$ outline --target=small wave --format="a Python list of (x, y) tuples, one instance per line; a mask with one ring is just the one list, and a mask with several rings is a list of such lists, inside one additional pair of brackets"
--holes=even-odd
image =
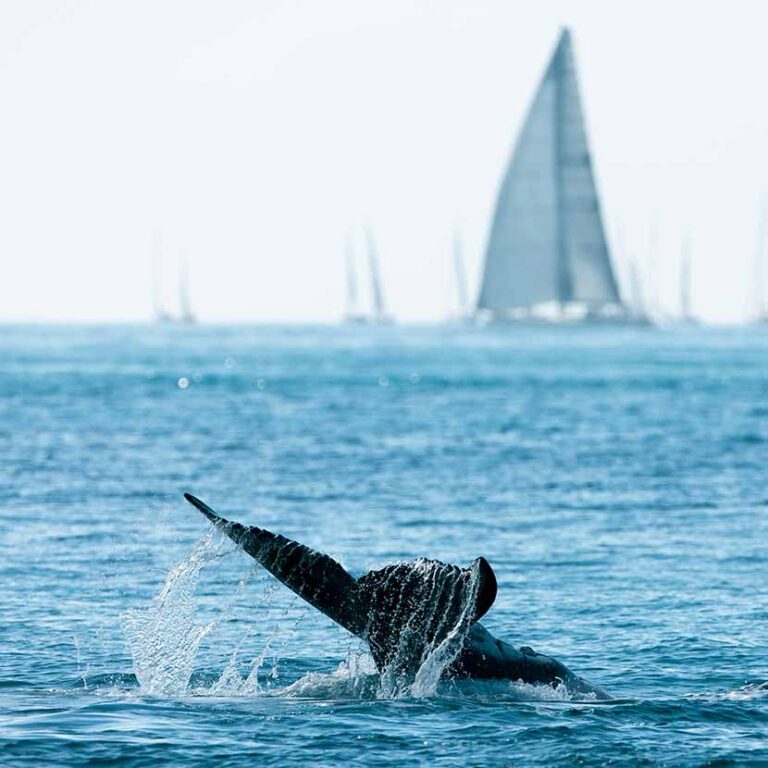
[(748, 680), (743, 685), (733, 689), (725, 691), (700, 693), (692, 693), (684, 696), (684, 700), (710, 703), (730, 701), (739, 702), (764, 699), (768, 698), (768, 680), (759, 679), (757, 680)]
[(731, 701), (746, 701), (758, 699), (768, 698), (768, 681), (762, 680), (757, 681), (748, 681), (741, 687), (728, 692), (721, 697)]

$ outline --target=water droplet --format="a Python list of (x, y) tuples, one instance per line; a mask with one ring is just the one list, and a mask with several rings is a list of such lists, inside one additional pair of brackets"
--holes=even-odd
[(188, 388), (190, 383), (188, 378), (186, 377), (182, 377), (177, 380), (177, 385), (180, 389), (184, 389)]
[(260, 390), (265, 390), (267, 386), (267, 383), (265, 379), (261, 378), (259, 378), (256, 383), (257, 388)]

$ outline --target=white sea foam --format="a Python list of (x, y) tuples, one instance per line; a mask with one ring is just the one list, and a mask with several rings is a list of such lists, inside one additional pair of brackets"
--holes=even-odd
[(221, 540), (212, 531), (197, 544), (187, 556), (170, 570), (163, 587), (146, 609), (131, 609), (120, 618), (132, 656), (134, 672), (143, 692), (149, 695), (166, 696), (181, 696), (186, 693), (194, 667), (200, 641), (213, 629), (213, 623), (199, 625), (195, 619), (197, 606), (194, 595), (201, 569), (219, 556)]

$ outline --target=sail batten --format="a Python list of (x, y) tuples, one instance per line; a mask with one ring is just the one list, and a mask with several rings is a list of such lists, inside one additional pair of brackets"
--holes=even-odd
[(622, 304), (611, 263), (591, 161), (569, 32), (564, 30), (527, 114), (499, 192), (488, 243), (478, 309), (499, 315), (551, 302), (561, 305), (577, 302), (593, 307)]

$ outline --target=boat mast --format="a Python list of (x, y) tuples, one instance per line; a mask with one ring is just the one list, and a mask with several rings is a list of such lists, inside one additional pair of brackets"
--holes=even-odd
[(185, 253), (181, 252), (180, 257), (179, 280), (179, 294), (180, 316), (179, 318), (182, 323), (191, 324), (195, 322), (195, 318), (191, 308), (189, 295), (188, 266), (188, 261)]
[(371, 282), (371, 290), (373, 310), (373, 320), (376, 322), (382, 322), (385, 317), (385, 309), (379, 269), (377, 249), (371, 228), (366, 228), (366, 239)]
[(631, 305), (636, 317), (640, 318), (644, 318), (646, 313), (642, 287), (636, 259), (632, 259), (629, 266), (630, 272), (630, 283)]

